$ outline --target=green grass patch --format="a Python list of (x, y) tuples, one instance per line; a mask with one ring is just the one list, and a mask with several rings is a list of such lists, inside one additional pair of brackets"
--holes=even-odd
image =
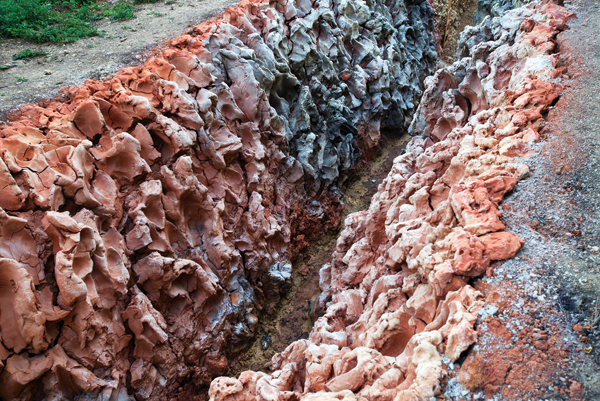
[(17, 81), (18, 82), (26, 82), (29, 80), (26, 78), (17, 76), (15, 77)]
[(41, 43), (45, 42), (58, 43), (66, 43), (73, 42), (79, 39), (103, 35), (96, 27), (96, 21), (106, 18), (117, 21), (123, 21), (135, 18), (135, 6), (126, 0), (113, 4), (104, 3), (93, 0), (0, 0), (0, 38), (22, 38), (29, 41)]
[(47, 55), (47, 53), (41, 50), (35, 51), (30, 50), (32, 49), (25, 49), (13, 55), (12, 57), (15, 61), (20, 59), (25, 60), (29, 60), (36, 57), (43, 56)]
[(4, 37), (17, 37), (36, 42), (47, 42), (62, 43), (75, 41), (80, 38), (93, 36), (99, 34), (96, 28), (92, 23), (94, 19), (94, 10), (97, 4), (90, 2), (79, 2), (75, 0), (58, 2), (57, 0), (0, 0), (0, 35)]
[(107, 7), (104, 11), (104, 16), (113, 19), (111, 20), (123, 21), (135, 18), (134, 12), (135, 10), (134, 6), (128, 3), (118, 3), (113, 6)]

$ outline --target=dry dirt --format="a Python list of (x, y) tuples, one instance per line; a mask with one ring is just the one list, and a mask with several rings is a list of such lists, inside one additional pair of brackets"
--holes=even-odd
[[(12, 68), (0, 70), (0, 114), (17, 106), (46, 98), (55, 97), (63, 86), (82, 84), (87, 79), (97, 79), (102, 80), (114, 74), (120, 67), (143, 63), (147, 51), (160, 45), (164, 41), (180, 35), (186, 30), (215, 14), (222, 12), (227, 7), (238, 2), (234, 0), (176, 0), (172, 3), (168, 1), (137, 5), (136, 18), (121, 22), (116, 22), (105, 19), (99, 21), (98, 30), (106, 32), (103, 37), (94, 37), (63, 45), (45, 44), (37, 44), (18, 39), (2, 40), (0, 48), (0, 65), (10, 66)], [(43, 50), (48, 55), (27, 61), (12, 59), (12, 55), (27, 48), (34, 50)], [(18, 82), (16, 77), (26, 78), (27, 82)]]
[(478, 5), (478, 0), (432, 0), (431, 3), (436, 14), (436, 24), (438, 28), (439, 40), (439, 45), (438, 52), (440, 60), (444, 63), (450, 64), (454, 61), (453, 58), (461, 31), (468, 25), (474, 25), (474, 20)]

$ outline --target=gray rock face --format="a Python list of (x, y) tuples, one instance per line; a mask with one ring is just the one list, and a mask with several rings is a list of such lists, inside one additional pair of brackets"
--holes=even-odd
[(232, 31), (230, 27), (218, 29), (208, 40), (215, 66), (221, 67), (220, 74), (227, 83), (236, 78), (232, 72), (247, 68), (256, 84), (264, 93), (284, 124), (290, 152), (301, 164), (310, 187), (309, 195), (332, 185), (340, 186), (359, 157), (359, 147), (368, 148), (376, 146), (381, 128), (400, 129), (406, 126), (412, 115), (415, 102), (421, 92), (420, 83), (434, 65), (436, 58), (434, 43), (431, 38), (433, 30), (433, 13), (426, 1), (394, 1), (386, 5), (383, 1), (316, 1), (312, 3), (306, 2), (271, 4), (279, 13), (273, 13), (268, 25), (270, 30), (253, 30), (247, 34), (247, 38), (225, 38)]
[[(515, 41), (518, 35), (522, 35), (525, 28), (523, 25), (528, 18), (533, 18), (536, 8), (527, 6), (511, 10), (505, 10), (502, 16), (491, 18), (487, 15), (479, 25), (474, 27), (468, 26), (461, 33), (457, 48), (456, 60), (453, 64), (439, 70), (425, 80), (425, 89), (420, 103), (407, 132), (414, 136), (421, 135), (436, 142), (443, 141), (452, 130), (463, 125), (474, 115), (493, 106), (492, 102), (500, 96), (510, 83), (521, 77), (515, 77), (509, 68), (515, 63), (519, 56), (511, 46)], [(523, 70), (537, 73), (553, 67), (544, 59), (531, 58)]]
[(531, 0), (479, 0), (478, 7), (475, 17), (475, 23), (478, 24), (482, 22), (487, 16), (494, 17), (502, 16), (507, 11), (511, 9), (523, 6), (524, 4), (528, 4)]
[(456, 51), (455, 58), (458, 60), (465, 57), (471, 57), (475, 60), (483, 60), (492, 52), (497, 48), (505, 43), (514, 41), (515, 37), (524, 18), (519, 17), (515, 17), (515, 13), (510, 12), (510, 7), (506, 7), (498, 16), (491, 17), (485, 16), (477, 26), (468, 26), (461, 32)]

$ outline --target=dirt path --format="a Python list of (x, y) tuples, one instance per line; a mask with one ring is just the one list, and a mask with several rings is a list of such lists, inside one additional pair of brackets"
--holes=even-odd
[(481, 280), (475, 285), (486, 297), (487, 307), (479, 322), (480, 339), (467, 358), (454, 366), (446, 393), (447, 399), (486, 399), (509, 400), (513, 399), (600, 400), (600, 82), (597, 72), (600, 68), (600, 1), (573, 0), (564, 2), (566, 7), (578, 15), (560, 39), (560, 62), (568, 68), (562, 79), (564, 93), (547, 117), (546, 138), (534, 148), (539, 153), (528, 161), (532, 176), (518, 184), (513, 193), (503, 203), (502, 210), (509, 229), (526, 241), (516, 258), (496, 267), (494, 277)]
[[(141, 63), (144, 59), (144, 53), (166, 40), (181, 34), (190, 27), (238, 2), (234, 0), (171, 0), (137, 6), (136, 18), (122, 22), (112, 22), (107, 19), (100, 21), (98, 31), (106, 31), (103, 37), (94, 37), (63, 45), (45, 44), (41, 45), (17, 39), (2, 40), (0, 48), (0, 65), (11, 67), (0, 71), (0, 114), (17, 106), (57, 95), (59, 90), (65, 86), (82, 84), (85, 80), (94, 78), (102, 80), (113, 74), (121, 67), (132, 64)], [(43, 50), (48, 55), (27, 61), (12, 59), (12, 55), (24, 49)], [(18, 82), (17, 77), (27, 79), (27, 82)]]

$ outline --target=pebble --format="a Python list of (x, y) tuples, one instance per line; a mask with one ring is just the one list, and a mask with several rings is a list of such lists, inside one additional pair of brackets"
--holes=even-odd
[(44, 75), (52, 75), (52, 71), (50, 70), (45, 70), (44, 73)]

